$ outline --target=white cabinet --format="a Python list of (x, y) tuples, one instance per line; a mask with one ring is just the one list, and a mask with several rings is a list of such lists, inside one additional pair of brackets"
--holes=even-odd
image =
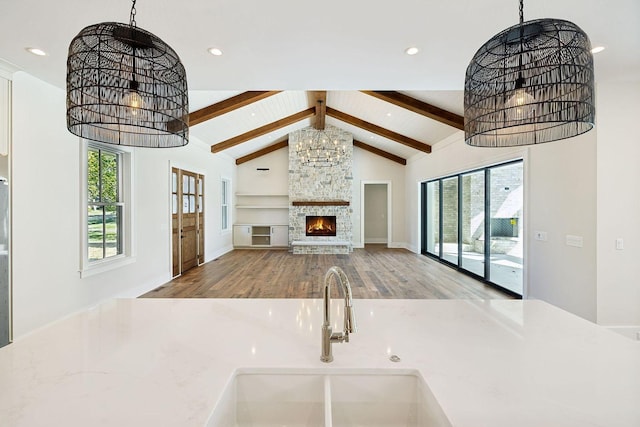
[(276, 247), (288, 247), (288, 225), (275, 225), (271, 227), (271, 246)]
[(233, 243), (235, 247), (242, 247), (251, 246), (252, 238), (252, 225), (233, 225)]
[(275, 247), (288, 247), (288, 225), (249, 225), (234, 225), (233, 230), (233, 239), (234, 247), (252, 247), (256, 248)]

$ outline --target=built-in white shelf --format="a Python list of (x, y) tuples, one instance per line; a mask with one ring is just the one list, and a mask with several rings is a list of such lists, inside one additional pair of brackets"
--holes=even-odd
[[(235, 205), (236, 211), (235, 224), (251, 224), (255, 225), (260, 224), (288, 224), (289, 206), (289, 198), (288, 194), (276, 193), (260, 193), (238, 192), (235, 195)], [(250, 245), (255, 246), (264, 236), (255, 236), (257, 240)], [(284, 245), (288, 246), (288, 240)], [(270, 245), (267, 241), (264, 245)], [(281, 242), (276, 246), (282, 246)]]

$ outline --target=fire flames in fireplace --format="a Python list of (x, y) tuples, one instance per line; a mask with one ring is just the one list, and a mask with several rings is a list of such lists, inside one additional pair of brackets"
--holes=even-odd
[(336, 236), (336, 216), (306, 216), (306, 236)]

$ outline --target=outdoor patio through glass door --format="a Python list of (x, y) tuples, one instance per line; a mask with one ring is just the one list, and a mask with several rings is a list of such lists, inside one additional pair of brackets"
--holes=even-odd
[(517, 295), (523, 295), (523, 164), (522, 159), (507, 163), (445, 177), (422, 183), (422, 252), (464, 272), (489, 282)]

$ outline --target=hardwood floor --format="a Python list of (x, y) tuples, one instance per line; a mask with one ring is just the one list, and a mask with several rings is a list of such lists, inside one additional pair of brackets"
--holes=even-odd
[[(426, 257), (403, 249), (389, 249), (382, 245), (366, 245), (365, 249), (355, 249), (351, 255), (295, 255), (283, 250), (235, 250), (205, 264), (194, 268), (177, 278), (142, 296), (154, 298), (321, 298), (324, 275), (331, 266), (336, 265), (344, 270), (351, 284), (353, 297), (363, 299), (389, 298), (394, 299), (508, 299), (512, 297)], [(339, 291), (332, 290), (335, 296), (340, 295)]]

